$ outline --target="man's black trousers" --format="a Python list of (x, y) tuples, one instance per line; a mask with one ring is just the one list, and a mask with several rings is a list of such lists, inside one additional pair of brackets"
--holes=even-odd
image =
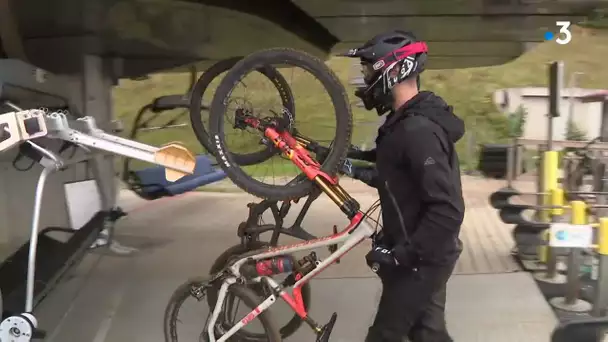
[(455, 263), (443, 266), (422, 266), (415, 270), (400, 270), (386, 274), (381, 274), (383, 288), (375, 319), (369, 331), (365, 342), (404, 342), (407, 338), (412, 342), (453, 342), (447, 331), (445, 318), (446, 284), (454, 269)]

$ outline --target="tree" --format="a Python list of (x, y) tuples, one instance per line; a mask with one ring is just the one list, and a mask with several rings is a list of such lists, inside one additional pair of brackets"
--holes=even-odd
[(526, 110), (521, 104), (516, 110), (509, 115), (509, 133), (510, 137), (514, 138), (518, 138), (522, 136), (524, 131), (525, 124), (528, 114)]
[(587, 137), (587, 133), (582, 129), (572, 120), (568, 120), (566, 130), (566, 140), (573, 141), (584, 141), (588, 140)]

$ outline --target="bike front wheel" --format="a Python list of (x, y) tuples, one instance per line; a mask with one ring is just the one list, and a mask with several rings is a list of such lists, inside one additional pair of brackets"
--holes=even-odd
[[(233, 112), (229, 108), (230, 100), (234, 88), (249, 74), (261, 68), (268, 68), (274, 66), (281, 68), (297, 68), (312, 76), (320, 83), (330, 99), (333, 109), (326, 113), (316, 113), (322, 115), (317, 122), (335, 119), (336, 127), (330, 132), (326, 138), (332, 141), (327, 156), (319, 169), (331, 176), (335, 176), (338, 171), (338, 166), (344, 159), (349, 148), (352, 131), (352, 114), (345, 88), (331, 69), (321, 60), (309, 54), (297, 50), (282, 48), (275, 48), (256, 52), (239, 61), (224, 77), (215, 92), (211, 106), (209, 127), (216, 152), (219, 164), (228, 176), (238, 187), (251, 194), (261, 198), (280, 201), (300, 198), (309, 195), (312, 190), (313, 183), (302, 173), (292, 180), (281, 184), (269, 184), (260, 179), (246, 173), (234, 156), (229, 145), (235, 142), (226, 138), (232, 128), (248, 132), (252, 130), (226, 124), (225, 119), (243, 112), (243, 108), (238, 108)], [(287, 130), (294, 136), (296, 121), (307, 115), (298, 111), (297, 116), (292, 116), (287, 109), (282, 115), (281, 119), (289, 122)], [(251, 134), (258, 134), (261, 139), (272, 145), (260, 131)], [(266, 112), (261, 120), (266, 118), (279, 115)]]

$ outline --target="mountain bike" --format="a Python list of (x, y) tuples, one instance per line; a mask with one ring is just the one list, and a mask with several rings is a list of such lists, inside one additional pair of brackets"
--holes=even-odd
[[(209, 127), (221, 167), (235, 184), (253, 195), (274, 200), (287, 200), (306, 196), (316, 187), (324, 193), (337, 205), (350, 221), (344, 229), (331, 235), (285, 246), (267, 247), (249, 252), (237, 257), (221, 270), (208, 278), (197, 278), (190, 280), (176, 290), (165, 311), (165, 341), (177, 341), (178, 337), (175, 328), (175, 313), (186, 295), (201, 301), (206, 297), (213, 310), (205, 325), (205, 329), (199, 337), (201, 341), (280, 341), (285, 337), (266, 310), (281, 298), (301, 320), (309, 325), (315, 333), (318, 341), (328, 341), (337, 318), (337, 313), (333, 314), (327, 323), (321, 324), (309, 316), (302, 294), (302, 289), (309, 281), (366, 239), (374, 236), (377, 230), (367, 218), (377, 205), (366, 212), (361, 212), (359, 203), (340, 186), (337, 173), (346, 155), (349, 146), (352, 127), (352, 116), (344, 88), (333, 72), (319, 59), (304, 53), (288, 49), (269, 49), (252, 54), (237, 63), (224, 78), (217, 89), (212, 103)], [(276, 64), (302, 68), (312, 74), (323, 84), (333, 103), (337, 125), (334, 139), (329, 153), (321, 164), (308, 152), (314, 152), (318, 144), (298, 134), (288, 116), (269, 115), (261, 117), (249, 109), (237, 108), (234, 114), (233, 128), (258, 131), (263, 141), (276, 150), (298, 167), (302, 174), (287, 184), (267, 184), (246, 174), (235, 160), (226, 143), (223, 118), (227, 110), (227, 100), (233, 88), (244, 75), (263, 66)], [(228, 311), (234, 298), (243, 301), (250, 311), (235, 322), (229, 322)], [(296, 259), (292, 254), (340, 244), (323, 261), (313, 252)], [(265, 332), (253, 334), (243, 328), (258, 318)], [(283, 282), (276, 281), (273, 276), (286, 273), (287, 277)], [(259, 287), (264, 289), (264, 298), (260, 297)], [(373, 265), (372, 270), (377, 271), (379, 265)]]

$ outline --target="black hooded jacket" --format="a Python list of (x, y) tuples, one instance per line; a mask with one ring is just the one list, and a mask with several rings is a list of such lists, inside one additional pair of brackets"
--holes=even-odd
[(452, 109), (439, 97), (427, 91), (418, 94), (393, 113), (389, 114), (385, 122), (379, 129), (376, 141), (375, 158), (377, 174), (375, 182), (379, 192), (382, 208), (384, 242), (392, 248), (398, 244), (404, 244), (424, 262), (439, 265), (455, 262), (462, 249), (462, 244), (458, 237), (464, 216), (465, 208), (462, 192), (458, 157), (453, 145), (464, 135), (465, 130), (463, 121), (453, 114)]

